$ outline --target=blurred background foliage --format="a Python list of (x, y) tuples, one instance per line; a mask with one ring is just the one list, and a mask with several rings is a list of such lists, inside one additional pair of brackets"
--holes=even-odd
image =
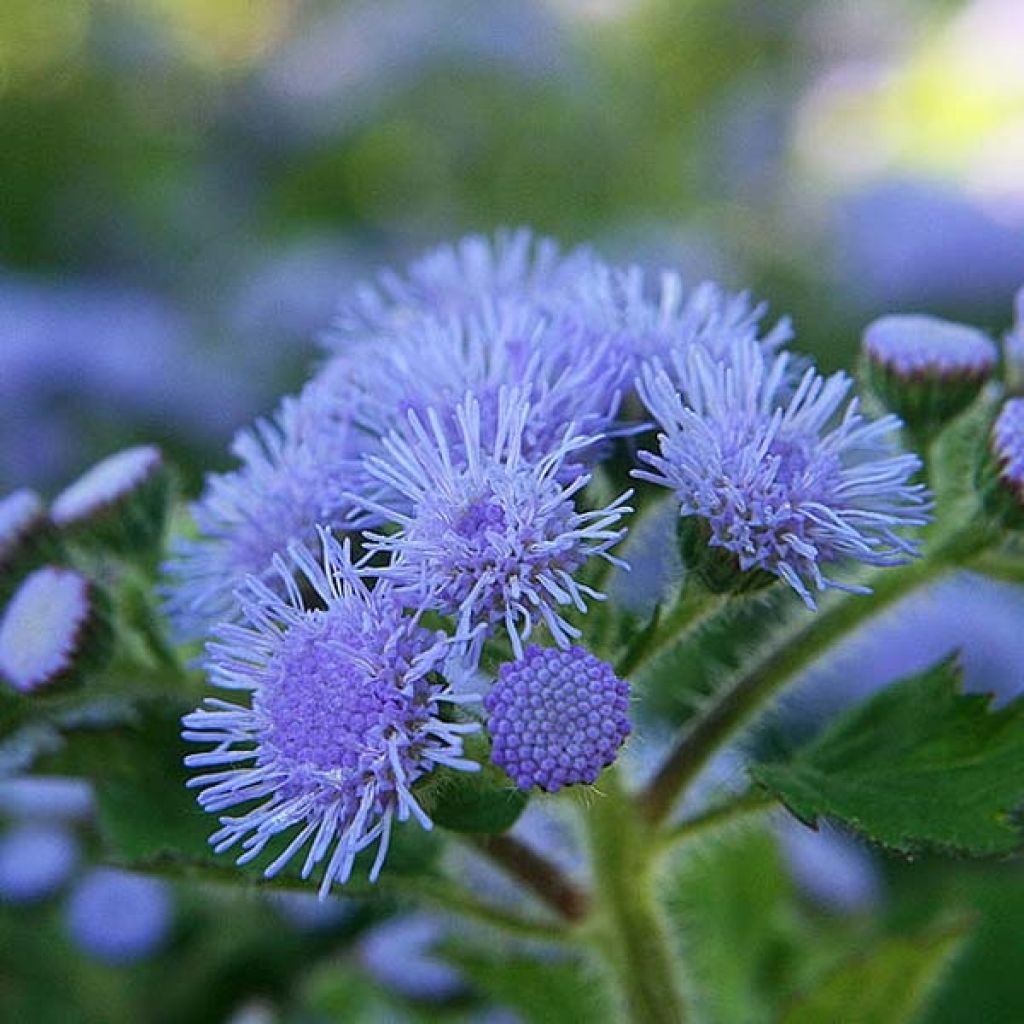
[[(794, 315), (798, 341), (829, 369), (850, 365), (863, 323), (881, 311), (918, 309), (964, 319), (1000, 334), (1011, 320), (1011, 296), (1024, 277), (1024, 3), (1011, 0), (2, 0), (0, 18), (0, 494), (25, 484), (49, 494), (104, 451), (140, 438), (164, 443), (195, 491), (205, 470), (225, 466), (230, 435), (302, 381), (339, 294), (380, 266), (462, 233), (525, 223), (568, 244), (589, 241), (611, 258), (678, 267), (693, 284), (708, 276), (770, 300), (774, 312)], [(354, 971), (362, 953), (345, 953), (335, 971), (315, 967), (317, 956), (373, 924), (356, 915), (278, 936), (273, 911), (251, 897), (225, 907), (189, 892), (180, 897), (173, 934), (160, 962), (137, 973), (76, 960), (62, 928), (60, 902), (0, 911), (0, 1017), (6, 1020), (265, 1020), (286, 1003), (303, 1019), (435, 1019), (405, 992), (396, 1005)], [(929, 902), (948, 891), (983, 923), (951, 974), (931, 1021), (1020, 1020), (1024, 956), (1018, 936), (1024, 905), (1019, 869), (874, 867), (888, 888), (887, 916), (910, 927), (927, 922)], [(440, 979), (454, 1019), (477, 1019), (476, 1002)], [(842, 927), (853, 943), (873, 888)]]

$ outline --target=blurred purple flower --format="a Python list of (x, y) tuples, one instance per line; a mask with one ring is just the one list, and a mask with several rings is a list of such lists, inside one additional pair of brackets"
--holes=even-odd
[(994, 692), (1002, 703), (1024, 691), (1024, 635), (1019, 627), (1024, 618), (1024, 597), (1019, 588), (972, 574), (959, 574), (907, 599), (839, 645), (826, 661), (806, 672), (785, 702), (794, 713), (820, 719), (863, 699), (879, 689), (903, 677), (923, 670), (953, 651), (960, 650), (966, 690)]
[(377, 982), (409, 999), (431, 1001), (443, 1001), (456, 995), (466, 987), (460, 973), (434, 953), (433, 949), (448, 937), (449, 929), (445, 919), (422, 912), (416, 912), (391, 919), (373, 928), (361, 941), (358, 952), (359, 961)]
[(910, 179), (883, 181), (845, 199), (837, 210), (833, 244), (838, 257), (837, 272), (844, 285), (867, 306), (972, 306), (998, 303), (1019, 284), (1024, 260), (1024, 224), (998, 220), (964, 194), (947, 186)]
[(833, 911), (851, 913), (870, 910), (879, 904), (882, 898), (882, 880), (881, 873), (869, 849), (863, 844), (823, 822), (815, 831), (786, 814), (778, 821), (778, 833), (785, 860), (798, 887), (815, 902)]
[(146, 959), (159, 951), (168, 937), (173, 921), (174, 909), (170, 887), (160, 880), (113, 869), (97, 868), (84, 877), (70, 896), (65, 913), (66, 928), (71, 939), (82, 951), (99, 960), (114, 965), (126, 965)]
[(31, 903), (43, 899), (57, 891), (71, 875), (77, 865), (79, 857), (78, 845), (73, 835), (65, 829), (55, 825), (37, 822), (19, 825), (0, 836), (0, 902), (19, 903)]

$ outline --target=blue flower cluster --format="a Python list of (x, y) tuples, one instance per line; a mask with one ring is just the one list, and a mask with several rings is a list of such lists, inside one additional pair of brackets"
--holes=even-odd
[(824, 567), (851, 559), (884, 566), (914, 554), (904, 529), (926, 521), (927, 494), (913, 479), (920, 462), (894, 448), (897, 419), (865, 420), (841, 375), (826, 379), (782, 350), (792, 337), (787, 321), (762, 331), (763, 307), (707, 284), (688, 291), (676, 274), (609, 267), (588, 250), (564, 251), (522, 230), (440, 247), (401, 272), (386, 271), (345, 303), (325, 341), (327, 360), (302, 392), (234, 444), (239, 468), (211, 479), (194, 512), (197, 535), (179, 542), (165, 571), (167, 606), (181, 637), (207, 640), (211, 682), (243, 698), (210, 700), (186, 719), (186, 737), (213, 746), (189, 757), (203, 807), (222, 817), (215, 848), (240, 847), (243, 862), (267, 853), (271, 874), (304, 850), (303, 875), (322, 866), (322, 894), (349, 877), (357, 854), (376, 845), (371, 878), (382, 869), (392, 823), (412, 818), (429, 827), (415, 784), (435, 769), (473, 771), (462, 738), (486, 725), (463, 707), (496, 670), (490, 725), (502, 732), (492, 755), (520, 784), (548, 789), (595, 780), (629, 732), (626, 684), (577, 642), (591, 602), (604, 600), (597, 565), (626, 565), (615, 553), (631, 510), (624, 465), (650, 500), (660, 485), (674, 491), (680, 515), (706, 521), (710, 543), (735, 555), (739, 572), (757, 568), (781, 577), (810, 604), (813, 590), (833, 585)]

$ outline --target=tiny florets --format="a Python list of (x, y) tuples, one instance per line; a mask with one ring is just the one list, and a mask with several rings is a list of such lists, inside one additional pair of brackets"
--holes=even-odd
[(992, 450), (998, 465), (1000, 480), (1015, 496), (1019, 504), (1024, 505), (1024, 398), (1011, 398), (1005, 404), (996, 420), (992, 430), (991, 442)]
[[(214, 769), (191, 780), (203, 808), (216, 814), (236, 805), (248, 805), (239, 817), (221, 816), (222, 828), (210, 838), (217, 852), (242, 844), (241, 864), (258, 857), (270, 841), (289, 830), (296, 833), (265, 871), (272, 876), (306, 846), (303, 878), (326, 859), (320, 895), (349, 877), (356, 855), (377, 843), (377, 855), (369, 876), (374, 880), (383, 866), (393, 821), (415, 817), (425, 829), (432, 825), (411, 791), (414, 783), (439, 765), (474, 771), (477, 764), (462, 758), (462, 736), (478, 726), (445, 720), (440, 709), (457, 700), (439, 673), (449, 649), (447, 639), (416, 624), (386, 581), (369, 590), (350, 560), (349, 550), (322, 531), (323, 564), (300, 546), (291, 548), (291, 567), (278, 558), (275, 565), (285, 597), (252, 578), (240, 595), (245, 625), (224, 625), (209, 649), (212, 682), (226, 689), (252, 693), (249, 706), (214, 699), (184, 719), (186, 740), (215, 744), (213, 750), (188, 756), (189, 767)], [(314, 595), (314, 608), (306, 605), (293, 572)]]
[(503, 663), (497, 681), (484, 699), (492, 742), (492, 758), (523, 791), (536, 786), (551, 793), (569, 785), (594, 783), (603, 769), (612, 763), (630, 731), (628, 684), (616, 676), (612, 667), (577, 645), (563, 651), (530, 645), (520, 661)]
[(567, 605), (586, 612), (586, 597), (601, 599), (602, 595), (573, 578), (592, 555), (616, 561), (609, 551), (626, 533), (617, 523), (630, 509), (624, 505), (628, 492), (598, 511), (577, 511), (575, 500), (591, 477), (577, 468), (566, 485), (561, 479), (566, 464), (598, 439), (565, 434), (553, 450), (537, 460), (524, 457), (523, 440), (531, 406), (515, 391), (502, 391), (493, 445), (483, 442), (480, 404), (470, 395), (455, 411), (459, 427), (458, 446), (451, 445), (436, 413), (430, 409), (426, 423), (412, 413), (406, 434), (392, 434), (385, 442), (385, 455), (367, 460), (367, 471), (378, 480), (385, 495), (380, 501), (364, 501), (366, 507), (398, 525), (393, 533), (368, 535), (371, 551), (388, 557), (388, 566), (380, 571), (410, 595), (415, 605), (457, 618), (456, 639), (475, 661), (487, 633), (502, 624), (518, 657), (537, 620), (541, 620), (561, 647), (579, 633), (558, 611)]
[[(421, 419), (433, 408), (453, 445), (460, 443), (455, 409), (470, 391), (480, 405), (483, 443), (494, 443), (503, 389), (516, 388), (529, 398), (530, 408), (522, 439), (523, 455), (544, 454), (560, 441), (570, 423), (580, 433), (612, 435), (623, 389), (629, 377), (628, 366), (610, 337), (574, 318), (554, 318), (522, 304), (483, 305), (470, 316), (416, 320), (376, 349), (371, 360), (358, 348), (329, 362), (319, 375), (322, 410), (348, 409), (371, 448), (412, 412)], [(591, 463), (602, 453), (600, 447), (579, 455)]]
[(709, 531), (709, 544), (733, 553), (742, 572), (761, 569), (781, 577), (813, 608), (812, 588), (838, 587), (861, 590), (826, 578), (821, 567), (849, 558), (877, 566), (899, 564), (917, 552), (914, 544), (900, 533), (906, 528), (927, 523), (928, 497), (924, 486), (909, 482), (921, 466), (917, 456), (898, 453), (888, 441), (901, 422), (892, 415), (873, 422), (863, 419), (855, 398), (842, 409), (852, 383), (841, 373), (825, 379), (809, 367), (792, 391), (785, 354), (767, 360), (761, 348), (749, 341), (736, 346), (730, 360), (717, 362), (700, 350), (691, 351), (678, 384), (657, 364), (648, 364), (638, 385), (641, 397), (659, 426), (659, 453), (641, 452), (640, 457), (652, 469), (634, 471), (634, 476), (672, 489), (679, 500), (681, 516), (703, 519)]
[(236, 470), (208, 477), (205, 492), (192, 509), (198, 537), (177, 539), (164, 569), (165, 606), (178, 635), (183, 639), (205, 638), (215, 623), (239, 617), (234, 593), (249, 575), (266, 580), (277, 579), (272, 566), (274, 556), (284, 554), (291, 543), (312, 541), (317, 523), (332, 524), (343, 520), (347, 507), (343, 497), (358, 475), (357, 440), (348, 415), (340, 405), (335, 415), (323, 411), (319, 393), (312, 384), (299, 399), (286, 398), (273, 421), (259, 421), (254, 429), (240, 432), (231, 449), (242, 465)]
[(354, 343), (401, 333), (425, 318), (443, 321), (507, 301), (525, 303), (540, 311), (560, 306), (573, 283), (592, 274), (598, 262), (589, 250), (577, 249), (564, 254), (556, 242), (522, 229), (497, 232), (493, 238), (472, 234), (455, 243), (431, 249), (409, 265), (404, 274), (389, 270), (381, 271), (375, 283), (362, 284), (343, 305), (325, 342), (331, 347), (344, 352)]
[(982, 332), (974, 328), (930, 316), (900, 314), (881, 317), (870, 324), (864, 333), (864, 349), (869, 359), (875, 364), (883, 366), (903, 379), (923, 377), (948, 378), (984, 378), (991, 372), (998, 355), (995, 344)]
[(699, 347), (716, 359), (725, 357), (733, 346), (744, 340), (756, 342), (767, 354), (773, 353), (792, 339), (790, 322), (784, 318), (762, 334), (760, 327), (768, 308), (764, 303), (754, 304), (747, 293), (729, 294), (708, 281), (688, 290), (680, 275), (672, 271), (662, 271), (655, 280), (638, 267), (620, 270), (601, 266), (586, 279), (579, 305), (583, 317), (603, 324), (605, 330), (617, 338), (635, 370), (643, 360), (660, 359), (670, 365), (674, 359), (684, 358), (691, 349)]

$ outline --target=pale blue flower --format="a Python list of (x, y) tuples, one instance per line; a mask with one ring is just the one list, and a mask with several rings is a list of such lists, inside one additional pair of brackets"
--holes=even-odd
[[(442, 709), (458, 701), (439, 674), (450, 648), (446, 636), (422, 628), (387, 581), (369, 589), (352, 562), (348, 548), (321, 530), (322, 561), (300, 546), (292, 546), (289, 562), (274, 560), (284, 597), (259, 580), (250, 578), (240, 595), (244, 624), (222, 626), (208, 651), (212, 683), (226, 690), (251, 694), (248, 702), (212, 698), (184, 720), (186, 740), (214, 745), (212, 750), (187, 756), (187, 765), (204, 770), (189, 783), (200, 789), (199, 804), (220, 817), (221, 827), (210, 839), (218, 853), (241, 845), (240, 864), (254, 859), (280, 834), (295, 833), (264, 871), (269, 878), (304, 849), (303, 878), (325, 861), (320, 896), (349, 878), (357, 854), (376, 844), (378, 852), (369, 877), (376, 880), (385, 860), (393, 821), (414, 818), (426, 829), (432, 826), (411, 788), (438, 765), (473, 771), (478, 765), (462, 757), (462, 736), (479, 726), (451, 721)], [(236, 817), (221, 814), (234, 806), (242, 809)]]
[(890, 438), (900, 429), (900, 421), (891, 415), (871, 423), (860, 414), (856, 398), (847, 401), (852, 382), (842, 373), (825, 378), (809, 367), (792, 390), (787, 355), (767, 356), (760, 346), (748, 339), (736, 345), (730, 360), (716, 361), (701, 349), (691, 350), (685, 361), (677, 359), (672, 377), (659, 364), (647, 364), (638, 385), (643, 402), (659, 426), (658, 453), (642, 452), (639, 457), (651, 468), (633, 471), (636, 477), (674, 490), (683, 517), (698, 516), (709, 526), (710, 544), (735, 554), (741, 570), (763, 569), (782, 578), (813, 608), (812, 588), (864, 589), (827, 578), (822, 568), (849, 559), (880, 566), (899, 564), (916, 553), (916, 545), (904, 535), (907, 528), (927, 523), (928, 497), (924, 486), (910, 482), (921, 466), (917, 456), (896, 452)]
[(581, 278), (591, 274), (598, 261), (586, 248), (563, 253), (557, 243), (548, 238), (534, 236), (527, 228), (500, 230), (491, 238), (477, 234), (430, 250), (409, 265), (404, 274), (388, 269), (379, 273), (374, 283), (363, 283), (343, 305), (325, 342), (333, 349), (345, 352), (353, 344), (402, 333), (424, 319), (447, 321), (508, 300), (547, 311), (564, 303), (566, 290)]
[(629, 491), (599, 510), (578, 510), (577, 501), (591, 476), (577, 467), (563, 483), (562, 470), (600, 438), (576, 435), (569, 426), (549, 453), (530, 459), (523, 451), (532, 406), (520, 392), (505, 389), (498, 395), (498, 414), (492, 443), (485, 440), (481, 403), (469, 394), (457, 408), (458, 438), (453, 444), (434, 409), (423, 419), (412, 412), (405, 431), (388, 435), (382, 455), (367, 458), (366, 469), (383, 486), (380, 500), (363, 499), (364, 506), (396, 526), (393, 532), (368, 534), (370, 551), (388, 558), (381, 574), (401, 587), (416, 605), (456, 617), (456, 640), (475, 660), (486, 637), (497, 625), (505, 628), (517, 658), (538, 621), (544, 624), (557, 644), (566, 648), (579, 631), (564, 618), (561, 610), (570, 607), (585, 612), (587, 598), (603, 599), (603, 595), (574, 578), (592, 555), (618, 562), (609, 552), (627, 531), (617, 524), (630, 509), (625, 504)]
[(176, 537), (164, 570), (165, 607), (181, 639), (205, 638), (215, 623), (238, 617), (234, 592), (249, 575), (266, 580), (274, 580), (273, 556), (283, 554), (291, 543), (312, 541), (317, 524), (342, 523), (349, 507), (344, 495), (359, 478), (359, 438), (346, 405), (325, 412), (316, 380), (297, 398), (285, 398), (273, 420), (264, 420), (237, 435), (231, 449), (240, 464), (237, 470), (208, 476), (204, 495), (192, 507), (197, 537)]

